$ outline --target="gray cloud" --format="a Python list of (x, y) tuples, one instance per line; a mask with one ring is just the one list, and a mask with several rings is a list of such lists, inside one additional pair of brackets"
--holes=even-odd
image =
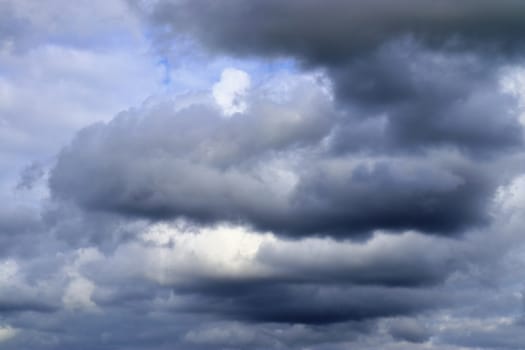
[(195, 1), (159, 1), (148, 3), (129, 1), (148, 15), (148, 19), (155, 25), (160, 24), (164, 38), (169, 38), (171, 34), (189, 34), (212, 48), (241, 54), (264, 55), (292, 55), (310, 62), (337, 63), (360, 51), (376, 47), (393, 38), (409, 34), (419, 37), (428, 42), (447, 43), (454, 47), (454, 40), (461, 47), (474, 43), (482, 46), (515, 44), (521, 40), (521, 32), (524, 28), (522, 17), (525, 7), (519, 0), (507, 0), (496, 3), (489, 0), (469, 0), (458, 3), (450, 0), (432, 1), (403, 0), (395, 3), (386, 0), (358, 1), (331, 0), (322, 2), (314, 0), (271, 1), (257, 0), (247, 3), (241, 0), (230, 1), (226, 4), (207, 0)]
[[(79, 271), (83, 276), (96, 284), (97, 288), (92, 297), (93, 302), (104, 308), (120, 307), (159, 308), (168, 312), (207, 315), (212, 318), (242, 321), (302, 324), (326, 324), (354, 321), (364, 322), (381, 317), (416, 314), (423, 311), (447, 306), (455, 302), (455, 296), (446, 296), (439, 288), (452, 274), (466, 270), (466, 261), (456, 261), (449, 240), (408, 233), (391, 241), (387, 235), (377, 237), (363, 245), (352, 243), (341, 244), (331, 240), (293, 241), (269, 241), (260, 245), (253, 257), (237, 258), (235, 253), (218, 261), (208, 255), (216, 254), (212, 248), (218, 239), (226, 246), (238, 240), (248, 240), (247, 236), (227, 238), (227, 231), (220, 237), (210, 233), (177, 233), (177, 240), (167, 245), (143, 245), (133, 241), (120, 245), (118, 249), (83, 265)], [(313, 249), (318, 249), (315, 259), (309, 252)]]
[(412, 40), (402, 40), (380, 47), (377, 51), (349, 61), (345, 65), (328, 66), (328, 74), (332, 78), (338, 100), (351, 110), (354, 117), (344, 121), (342, 129), (338, 130), (333, 142), (335, 151), (344, 152), (352, 151), (390, 153), (402, 152), (407, 153), (446, 147), (458, 149), (474, 157), (490, 156), (503, 151), (516, 151), (523, 145), (522, 128), (516, 117), (517, 100), (501, 90), (501, 66), (507, 63), (470, 53), (450, 53), (424, 48)]
[[(313, 324), (327, 324), (348, 321), (358, 321), (389, 316), (414, 314), (446, 305), (447, 301), (445, 297), (436, 292), (424, 289), (420, 290), (397, 288), (365, 287), (341, 287), (337, 286), (260, 284), (243, 286), (232, 283), (226, 283), (222, 288), (218, 286), (207, 290), (204, 298), (196, 297), (193, 306), (190, 299), (182, 309), (194, 312), (209, 312), (233, 319), (262, 322)], [(230, 298), (235, 298), (233, 305)]]
[(33, 162), (24, 168), (21, 173), (19, 181), (16, 188), (20, 190), (29, 190), (33, 188), (35, 184), (45, 176), (45, 170), (44, 166), (36, 162)]
[[(246, 96), (247, 110), (226, 118), (212, 102), (201, 95), (179, 96), (173, 102), (155, 98), (108, 121), (83, 128), (61, 152), (49, 175), (50, 198), (36, 198), (34, 184), (42, 178), (42, 169), (33, 163), (20, 174), (15, 194), (4, 195), (31, 205), (6, 204), (0, 212), (0, 347), (10, 350), (29, 349), (131, 350), (204, 349), (422, 349), (455, 350), (467, 348), (520, 349), (523, 322), (522, 271), (523, 184), (511, 180), (523, 170), (523, 135), (520, 100), (502, 90), (501, 79), (507, 68), (521, 64), (524, 4), (520, 1), (453, 0), (347, 1), (340, 0), (162, 1), (129, 2), (147, 22), (148, 38), (164, 53), (188, 38), (212, 54), (263, 60), (293, 58), (296, 70), (321, 74), (332, 86), (301, 76), (284, 90), (275, 85), (260, 87), (254, 73), (253, 86)], [(33, 56), (42, 72), (69, 61), (69, 49), (82, 61), (105, 69), (84, 73), (79, 80), (90, 81), (93, 75), (119, 70), (123, 55), (99, 65), (100, 55), (87, 55), (92, 47), (105, 51), (134, 22), (119, 4), (100, 1), (93, 12), (79, 11), (59, 0), (31, 12), (24, 1), (0, 6), (0, 53), (20, 71), (24, 57), (36, 47), (51, 53), (43, 64)], [(25, 112), (29, 98), (17, 97), (23, 109), (8, 109), (5, 135), (16, 130), (38, 130), (55, 140), (55, 119)], [(93, 107), (85, 121), (98, 111), (100, 92), (120, 89), (78, 89)], [(17, 90), (10, 80), (1, 87), (6, 98), (38, 85), (31, 74)], [(53, 104), (34, 103), (48, 115), (54, 116)], [(32, 148), (45, 153), (31, 138), (22, 138)], [(59, 119), (77, 118), (78, 113), (67, 110)], [(70, 101), (62, 90), (52, 98)], [(114, 21), (115, 14), (125, 13), (125, 21)], [(169, 71), (170, 62), (163, 58), (162, 67)], [(16, 159), (16, 164), (28, 164), (28, 159)], [(67, 50), (47, 50), (55, 45)], [(66, 79), (76, 83), (76, 74)], [(15, 136), (7, 144), (20, 142)]]
[[(106, 211), (136, 217), (155, 219), (185, 218), (200, 223), (211, 223), (227, 221), (252, 225), (259, 229), (297, 236), (316, 234), (345, 235), (364, 235), (375, 229), (413, 229), (444, 235), (453, 234), (472, 225), (478, 226), (488, 221), (486, 206), (491, 195), (500, 180), (485, 164), (480, 165), (459, 154), (443, 152), (380, 158), (352, 157), (345, 154), (333, 155), (324, 145), (339, 124), (329, 124), (339, 113), (328, 107), (325, 99), (310, 99), (308, 104), (294, 100), (288, 105), (257, 105), (250, 111), (231, 119), (222, 119), (217, 111), (205, 105), (195, 105), (177, 112), (167, 104), (154, 109), (125, 113), (106, 125), (100, 124), (83, 130), (61, 154), (51, 174), (50, 184), (55, 197), (73, 202), (92, 211)], [(299, 108), (304, 111), (292, 118), (291, 113)]]
[[(276, 55), (294, 58), (307, 67), (323, 67), (333, 82), (336, 96), (349, 105), (360, 118), (349, 120), (347, 130), (336, 143), (341, 149), (356, 148), (366, 151), (379, 147), (382, 152), (391, 152), (401, 148), (409, 152), (437, 146), (449, 146), (476, 153), (518, 145), (522, 142), (521, 128), (507, 106), (514, 103), (511, 99), (498, 93), (494, 70), (514, 59), (504, 54), (503, 46), (514, 49), (522, 48), (520, 32), (524, 29), (521, 17), (525, 8), (519, 1), (510, 0), (496, 5), (489, 1), (464, 1), (460, 4), (452, 1), (402, 1), (395, 4), (384, 0), (364, 1), (274, 1), (231, 1), (226, 5), (203, 0), (195, 2), (183, 1), (158, 1), (142, 12), (150, 23), (161, 32), (156, 36), (164, 46), (170, 46), (170, 40), (184, 36), (201, 43), (209, 49), (236, 55), (272, 56)], [(368, 120), (364, 127), (359, 129), (359, 119), (380, 119), (376, 121)]]
[[(199, 223), (234, 222), (293, 236), (320, 235), (349, 236), (365, 235), (374, 229), (415, 230), (437, 234), (450, 235), (488, 223), (487, 204), (498, 185), (506, 180), (490, 167), (520, 149), (523, 139), (516, 98), (503, 92), (500, 86), (502, 67), (510, 61), (485, 50), (448, 50), (429, 44), (426, 39), (443, 36), (449, 39), (457, 34), (470, 43), (482, 34), (485, 39), (495, 40), (512, 34), (501, 24), (506, 21), (519, 27), (516, 15), (523, 7), (511, 0), (496, 8), (486, 1), (473, 9), (471, 3), (457, 6), (448, 1), (428, 7), (408, 1), (394, 8), (381, 0), (371, 3), (331, 1), (321, 6), (316, 2), (231, 2), (227, 5), (201, 2), (207, 10), (195, 12), (202, 7), (188, 1), (168, 2), (155, 2), (147, 14), (153, 24), (173, 29), (162, 35), (175, 38), (185, 34), (214, 49), (225, 50), (233, 54), (289, 55), (309, 66), (322, 67), (333, 84), (336, 103), (316, 91), (316, 86), (303, 89), (285, 106), (257, 97), (259, 91), (253, 91), (250, 110), (230, 120), (221, 119), (215, 109), (197, 103), (176, 113), (170, 105), (125, 113), (106, 125), (95, 126), (81, 132), (71, 146), (62, 152), (51, 178), (51, 187), (56, 197), (70, 200), (88, 209), (156, 219), (186, 218)], [(287, 162), (296, 184), (285, 188), (275, 186), (277, 175), (265, 175), (271, 162)], [(360, 20), (378, 25), (371, 38), (358, 31)], [(246, 22), (250, 13), (267, 13), (266, 20)], [(319, 24), (315, 30), (304, 27), (310, 17), (317, 19)], [(415, 29), (417, 39), (398, 38)], [(252, 28), (249, 40), (239, 28)], [(494, 28), (484, 32), (484, 23), (494, 23)], [(363, 40), (371, 46), (365, 50), (359, 43)], [(93, 186), (81, 186), (89, 178)], [(287, 13), (287, 21), (278, 20)]]
[(413, 343), (423, 343), (429, 340), (432, 333), (420, 320), (407, 318), (394, 318), (388, 322), (388, 332), (396, 339), (404, 340)]

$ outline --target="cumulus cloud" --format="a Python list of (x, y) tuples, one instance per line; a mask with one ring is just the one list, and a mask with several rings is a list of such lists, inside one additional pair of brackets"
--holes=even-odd
[(220, 81), (213, 86), (213, 96), (217, 104), (222, 108), (223, 112), (226, 116), (230, 116), (236, 113), (241, 113), (245, 111), (247, 107), (246, 103), (243, 99), (250, 85), (250, 76), (244, 71), (232, 68), (228, 68), (222, 71)]
[[(513, 174), (500, 174), (496, 169), (522, 146), (523, 134), (519, 118), (519, 99), (512, 90), (502, 88), (503, 68), (512, 60), (468, 44), (476, 42), (484, 21), (494, 20), (498, 25), (485, 36), (495, 41), (509, 33), (499, 22), (516, 21), (512, 9), (518, 10), (521, 5), (512, 1), (496, 10), (485, 1), (474, 14), (467, 5), (456, 7), (447, 2), (431, 10), (418, 5), (408, 12), (409, 0), (390, 14), (382, 11), (392, 6), (380, 1), (365, 6), (360, 17), (378, 23), (378, 34), (372, 38), (341, 36), (343, 28), (352, 33), (357, 2), (332, 1), (322, 6), (315, 2), (268, 2), (232, 3), (225, 7), (203, 1), (207, 10), (195, 13), (195, 3), (159, 1), (152, 4), (144, 13), (153, 25), (164, 25), (163, 39), (186, 35), (212, 50), (239, 55), (292, 56), (305, 68), (318, 67), (332, 83), (333, 95), (316, 82), (308, 82), (286, 93), (292, 97), (284, 103), (265, 97), (263, 89), (254, 87), (238, 112), (239, 119), (223, 120), (209, 105), (197, 103), (180, 112), (171, 107), (144, 108), (123, 114), (110, 123), (85, 130), (61, 155), (51, 178), (51, 188), (57, 197), (73, 201), (82, 207), (141, 217), (170, 219), (183, 218), (200, 223), (233, 222), (292, 236), (327, 235), (347, 237), (369, 235), (374, 229), (415, 230), (433, 234), (451, 235), (484, 225), (489, 221), (488, 204), (497, 187)], [(222, 79), (214, 89), (214, 96), (223, 108), (248, 86), (248, 78), (239, 72), (225, 71)], [(431, 44), (444, 35), (452, 40), (456, 30), (465, 44), (453, 49)], [(270, 23), (248, 22), (249, 13), (268, 12)], [(305, 28), (300, 20), (318, 18), (319, 26), (314, 32)], [(101, 180), (94, 187), (80, 188), (84, 176)], [(200, 20), (220, 27), (216, 32), (202, 31)], [(452, 14), (452, 8), (469, 23), (463, 28)], [(243, 36), (245, 25), (253, 29), (253, 43)], [(405, 37), (417, 28), (422, 37)], [(277, 21), (285, 12), (290, 14), (290, 21)], [(412, 25), (419, 20), (429, 20), (421, 27)], [(363, 40), (371, 46), (365, 49), (358, 44)], [(283, 189), (283, 175), (290, 179)], [(275, 169), (274, 164), (285, 164), (285, 168)], [(323, 40), (327, 34), (333, 41)]]
[(0, 3), (0, 165), (4, 168), (0, 180), (0, 296), (0, 341), (6, 350), (127, 349), (304, 349), (424, 349), (447, 350), (519, 348), (522, 342), (524, 257), (522, 232), (525, 194), (523, 139), (524, 84), (522, 59), (525, 5), (521, 1), (383, 0), (247, 0), (170, 0), (76, 3), (53, 0), (44, 6), (26, 1)]
[[(461, 153), (445, 149), (416, 154), (375, 155), (371, 157), (332, 151), (332, 143), (342, 128), (340, 121), (347, 116), (332, 105), (330, 97), (314, 82), (306, 81), (289, 93), (290, 99), (283, 103), (266, 98), (251, 100), (249, 109), (237, 118), (224, 119), (213, 106), (203, 103), (192, 104), (179, 111), (171, 103), (149, 106), (123, 113), (108, 124), (95, 125), (82, 131), (68, 148), (64, 149), (51, 173), (51, 189), (56, 198), (71, 201), (84, 208), (95, 211), (107, 211), (135, 217), (165, 219), (184, 218), (200, 223), (230, 222), (247, 224), (259, 229), (296, 236), (317, 234), (342, 236), (365, 235), (376, 229), (412, 229), (443, 235), (454, 234), (469, 226), (480, 226), (489, 220), (487, 209), (488, 200), (502, 178), (491, 167), (499, 162), (479, 162)], [(81, 186), (89, 179), (91, 186)]]

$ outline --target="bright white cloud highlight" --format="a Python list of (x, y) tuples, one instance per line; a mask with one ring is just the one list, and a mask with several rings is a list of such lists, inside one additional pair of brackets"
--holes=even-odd
[(81, 249), (77, 251), (74, 263), (70, 266), (65, 267), (65, 273), (70, 279), (63, 296), (62, 301), (66, 309), (72, 310), (97, 311), (97, 305), (92, 300), (92, 295), (95, 290), (95, 284), (91, 281), (82, 275), (80, 271), (83, 266), (92, 262), (102, 259), (102, 256), (96, 249), (90, 248), (88, 249)]
[(63, 298), (63, 302), (64, 306), (68, 309), (94, 310), (96, 308), (96, 304), (91, 300), (91, 296), (95, 289), (94, 284), (90, 281), (84, 278), (76, 277), (69, 284), (65, 291)]
[(0, 326), (0, 343), (3, 342), (4, 342), (14, 337), (18, 332), (18, 330), (9, 326)]
[(247, 107), (247, 104), (244, 98), (251, 85), (251, 80), (249, 75), (244, 71), (232, 68), (223, 69), (220, 80), (213, 86), (212, 93), (216, 103), (222, 110), (225, 116), (231, 116), (236, 113), (240, 113), (245, 111)]

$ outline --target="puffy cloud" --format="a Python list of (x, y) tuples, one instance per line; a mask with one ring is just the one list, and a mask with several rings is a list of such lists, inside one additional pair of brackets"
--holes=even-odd
[(394, 338), (407, 341), (413, 343), (423, 343), (429, 340), (431, 335), (430, 331), (420, 320), (407, 318), (395, 318), (391, 320), (389, 320), (387, 327), (388, 331)]
[(46, 312), (52, 312), (56, 310), (58, 306), (56, 303), (56, 289), (46, 281), (37, 279), (33, 288), (22, 270), (16, 261), (9, 260), (0, 262), (0, 309), (3, 314), (17, 313), (25, 311)]
[(237, 113), (241, 113), (245, 111), (247, 107), (246, 103), (242, 100), (250, 85), (250, 76), (245, 72), (237, 69), (227, 68), (222, 72), (220, 81), (213, 86), (213, 95), (216, 102), (222, 109), (224, 114), (227, 116)]
[(376, 47), (391, 39), (408, 34), (419, 37), (430, 44), (448, 44), (451, 48), (494, 45), (509, 49), (521, 41), (520, 32), (524, 26), (521, 20), (525, 7), (519, 0), (505, 0), (496, 4), (489, 0), (467, 0), (460, 3), (451, 0), (435, 1), (403, 0), (395, 3), (385, 0), (364, 1), (327, 0), (321, 3), (315, 0), (294, 0), (284, 3), (278, 0), (258, 0), (247, 2), (236, 0), (223, 4), (208, 0), (191, 1), (185, 0), (141, 2), (130, 0), (131, 4), (146, 16), (150, 23), (162, 27), (162, 39), (170, 39), (174, 35), (188, 35), (201, 41), (210, 48), (234, 53), (270, 56), (275, 55), (293, 55), (310, 62), (338, 63), (361, 51)]
[[(0, 341), (6, 350), (225, 349), (426, 349), (447, 350), (519, 348), (523, 321), (523, 187), (523, 74), (521, 64), (524, 5), (520, 1), (450, 0), (351, 1), (335, 0), (128, 1), (136, 12), (131, 12), (120, 2), (74, 3), (54, 0), (44, 6), (26, 1), (0, 3), (0, 123), (1, 149), (0, 198), (5, 204), (0, 213)], [(51, 154), (72, 138), (55, 159)]]
[[(201, 1), (207, 11), (194, 12), (199, 6), (186, 1), (158, 1), (140, 9), (153, 26), (163, 27), (162, 38), (178, 38), (183, 34), (211, 49), (236, 55), (291, 56), (308, 68), (315, 67), (323, 70), (333, 89), (327, 90), (318, 82), (306, 82), (286, 92), (290, 98), (283, 103), (265, 94), (264, 88), (253, 87), (246, 97), (247, 109), (232, 120), (224, 120), (208, 103), (196, 103), (180, 111), (163, 104), (124, 113), (108, 124), (85, 129), (61, 155), (51, 177), (51, 187), (56, 197), (71, 200), (82, 207), (140, 217), (165, 219), (184, 218), (199, 223), (233, 222), (292, 236), (325, 235), (344, 237), (369, 235), (374, 229), (417, 230), (431, 234), (452, 235), (486, 224), (490, 218), (488, 204), (497, 187), (513, 174), (500, 174), (496, 169), (523, 146), (523, 133), (519, 119), (519, 101), (514, 90), (502, 87), (502, 67), (509, 64), (510, 58), (501, 59), (490, 51), (478, 49), (477, 33), (496, 41), (510, 33), (502, 26), (503, 20), (518, 24), (515, 14), (522, 6), (510, 0), (496, 10), (486, 1), (473, 10), (471, 2), (457, 7), (449, 2), (427, 7), (408, 1), (394, 8), (383, 1), (369, 3), (331, 1), (322, 6), (315, 2), (230, 2), (228, 6)], [(452, 38), (457, 30), (463, 44), (453, 49), (430, 44), (441, 37)], [(376, 33), (369, 38), (356, 29), (363, 18), (378, 24)], [(269, 19), (262, 22), (248, 19), (252, 13), (267, 13)], [(316, 30), (305, 28), (303, 20), (318, 18)], [(225, 70), (224, 79), (214, 90), (215, 98), (229, 80)], [(498, 24), (486, 34), (481, 29), (487, 21)], [(97, 180), (92, 187), (81, 187), (85, 177)], [(219, 28), (215, 31), (203, 31), (200, 21)], [(243, 25), (252, 28), (250, 39), (244, 36)], [(416, 30), (422, 37), (408, 38), (403, 35)], [(358, 5), (363, 5), (359, 17), (354, 16)], [(287, 21), (278, 21), (285, 14), (291, 15)], [(360, 47), (363, 40), (369, 47)]]
[[(322, 3), (314, 1), (253, 1), (249, 3), (234, 0), (226, 6), (204, 0), (199, 2), (177, 1), (157, 1), (149, 6), (135, 6), (154, 28), (162, 28), (161, 40), (168, 44), (182, 35), (200, 43), (208, 49), (241, 56), (292, 57), (306, 68), (323, 68), (332, 81), (337, 99), (353, 113), (333, 142), (337, 151), (388, 152), (419, 152), (428, 148), (452, 147), (478, 155), (521, 146), (523, 134), (515, 112), (516, 100), (498, 90), (501, 66), (511, 65), (517, 60), (507, 51), (518, 51), (522, 47), (518, 29), (522, 26), (519, 14), (525, 10), (519, 1), (510, 0), (496, 5), (488, 1), (465, 1), (460, 4), (450, 1), (403, 1), (394, 5), (386, 1), (348, 1), (332, 0)], [(260, 13), (265, 13), (264, 20), (258, 19)]]
[(184, 218), (201, 223), (228, 222), (249, 224), (256, 228), (296, 236), (319, 234), (350, 236), (368, 234), (375, 229), (412, 229), (444, 235), (453, 234), (471, 226), (480, 226), (488, 221), (487, 203), (502, 178), (491, 168), (501, 160), (480, 164), (461, 153), (445, 149), (416, 154), (377, 155), (369, 157), (332, 151), (331, 143), (341, 129), (340, 120), (345, 120), (345, 114), (332, 105), (330, 96), (313, 81), (305, 81), (288, 93), (290, 97), (285, 103), (252, 96), (249, 109), (237, 118), (223, 119), (215, 107), (205, 103), (195, 103), (180, 109), (170, 103), (150, 105), (123, 113), (107, 124), (95, 125), (80, 132), (71, 145), (63, 150), (51, 175), (51, 189), (56, 198), (70, 200), (86, 209), (156, 219)]
[[(105, 255), (92, 251), (82, 265), (82, 278), (93, 282), (98, 286), (94, 294), (91, 286), (85, 292), (91, 291), (91, 300), (100, 305), (118, 305), (128, 298), (137, 298), (145, 302), (155, 296), (159, 298), (159, 307), (177, 312), (183, 311), (196, 312), (234, 319), (284, 323), (306, 323), (321, 324), (353, 320), (366, 320), (384, 316), (403, 315), (448, 304), (453, 300), (440, 295), (432, 286), (444, 282), (451, 274), (466, 269), (465, 261), (457, 261), (447, 241), (410, 233), (390, 239), (389, 235), (379, 234), (365, 244), (352, 242), (341, 243), (328, 239), (312, 239), (297, 241), (285, 241), (269, 234), (263, 236), (240, 227), (219, 227), (208, 229), (163, 224), (150, 227), (141, 236), (143, 241), (122, 244), (112, 253)], [(164, 288), (170, 288), (175, 294), (156, 294)], [(142, 285), (146, 289), (122, 288), (133, 284)]]

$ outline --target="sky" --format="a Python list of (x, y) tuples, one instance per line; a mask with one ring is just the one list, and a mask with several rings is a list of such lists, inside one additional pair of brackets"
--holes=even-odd
[(525, 20), (525, 2), (519, 0), (0, 0), (0, 337), (1, 350), (373, 350), (508, 350), (525, 348)]

